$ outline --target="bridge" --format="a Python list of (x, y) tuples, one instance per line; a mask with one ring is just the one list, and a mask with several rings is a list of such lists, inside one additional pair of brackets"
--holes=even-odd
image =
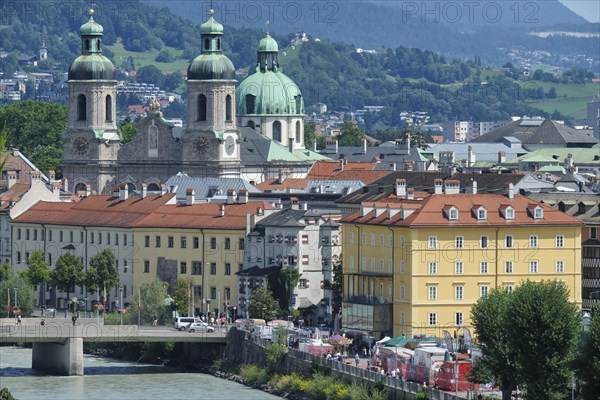
[(28, 318), (20, 324), (16, 324), (14, 319), (0, 319), (0, 343), (33, 343), (32, 362), (32, 368), (60, 375), (83, 375), (83, 342), (182, 342), (205, 343), (224, 345), (227, 341), (226, 337), (228, 329), (217, 329), (214, 333), (202, 332), (180, 332), (171, 327), (154, 327), (131, 325), (106, 325), (94, 318), (79, 318), (75, 324), (68, 318), (53, 318), (45, 320), (43, 324), (40, 318)]

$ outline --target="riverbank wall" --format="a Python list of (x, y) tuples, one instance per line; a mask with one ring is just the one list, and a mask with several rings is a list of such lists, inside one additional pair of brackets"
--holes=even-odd
[(247, 331), (232, 328), (228, 335), (228, 344), (224, 354), (224, 361), (235, 365), (252, 364), (270, 368), (281, 374), (297, 373), (309, 377), (314, 370), (327, 371), (328, 375), (350, 384), (372, 385), (376, 384), (381, 385), (385, 388), (390, 400), (414, 400), (417, 392), (425, 389), (430, 400), (459, 400), (463, 398), (413, 382), (394, 378), (353, 366), (353, 365), (327, 359), (293, 349), (289, 349), (281, 361), (276, 365), (270, 365), (266, 358), (266, 349), (271, 343), (253, 336)]

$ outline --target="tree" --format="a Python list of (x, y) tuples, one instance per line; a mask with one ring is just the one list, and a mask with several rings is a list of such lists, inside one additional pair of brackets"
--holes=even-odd
[(248, 311), (251, 318), (256, 318), (270, 320), (281, 313), (279, 306), (272, 293), (269, 289), (263, 288), (258, 288), (253, 291), (249, 301)]
[(51, 273), (51, 285), (66, 293), (68, 299), (70, 290), (74, 285), (79, 285), (83, 283), (85, 279), (84, 266), (81, 257), (74, 256), (71, 252), (68, 252), (58, 258), (56, 264), (55, 268)]
[(39, 305), (44, 304), (45, 285), (50, 282), (51, 274), (48, 263), (46, 262), (44, 253), (42, 249), (38, 249), (31, 254), (27, 261), (27, 268), (22, 273), (22, 277), (26, 279), (33, 286), (41, 285), (39, 293), (40, 296), (39, 301)]
[(10, 265), (4, 263), (0, 263), (0, 282), (5, 281), (3, 280), (8, 279), (9, 275), (9, 272), (11, 268)]
[(341, 255), (337, 262), (334, 263), (332, 267), (332, 281), (326, 280), (324, 282), (324, 290), (331, 290), (332, 304), (332, 313), (336, 321), (339, 315), (342, 305), (343, 297), (343, 267)]
[(515, 366), (520, 382), (525, 388), (529, 399), (563, 400), (572, 380), (572, 364), (575, 359), (579, 327), (580, 323), (577, 306), (569, 301), (569, 292), (565, 285), (557, 281), (546, 281), (538, 282), (526, 281), (515, 289), (511, 295), (510, 306), (506, 309), (507, 337), (513, 351)]
[(178, 278), (175, 285), (173, 296), (174, 302), (175, 302), (174, 306), (180, 315), (188, 315), (191, 298), (191, 294), (190, 292), (192, 284), (191, 279), (182, 278)]
[(278, 303), (282, 311), (287, 313), (291, 307), (291, 300), (293, 288), (295, 288), (299, 280), (300, 274), (297, 268), (285, 268), (287, 269), (282, 269), (278, 272), (272, 273), (269, 277), (269, 287), (272, 291), (272, 294)]
[(508, 332), (511, 328), (506, 321), (506, 312), (510, 303), (510, 294), (502, 289), (494, 289), (486, 296), (481, 297), (471, 309), (471, 316), (484, 356), (476, 361), (474, 368), (478, 371), (487, 371), (489, 374), (472, 374), (471, 379), (475, 382), (485, 382), (486, 375), (491, 375), (494, 379), (494, 383), (500, 386), (503, 400), (511, 400), (511, 395), (518, 385), (517, 372), (514, 367), (515, 354), (512, 345), (508, 339)]
[(63, 153), (62, 148), (55, 145), (37, 145), (29, 155), (31, 159), (36, 160), (36, 166), (42, 171), (46, 172), (46, 173), (50, 170), (54, 170), (58, 177), (61, 175), (61, 170), (60, 165), (62, 161)]
[(169, 314), (170, 308), (165, 305), (165, 300), (168, 295), (166, 283), (157, 279), (154, 281), (149, 283), (145, 282), (140, 285), (139, 292), (130, 297), (132, 303), (140, 306), (141, 319), (142, 323), (152, 323), (152, 317), (156, 315), (159, 321), (164, 321), (170, 318)]
[(364, 136), (364, 132), (360, 129), (354, 124), (350, 122), (344, 122), (339, 134), (338, 139), (339, 146), (361, 146)]
[(85, 283), (89, 292), (93, 293), (101, 291), (105, 289), (115, 287), (119, 285), (120, 279), (119, 273), (116, 267), (116, 258), (111, 249), (105, 248), (99, 253), (92, 257), (89, 262), (89, 268), (85, 276)]
[(122, 137), (121, 143), (124, 144), (128, 143), (132, 141), (136, 138), (137, 134), (137, 128), (135, 124), (131, 122), (129, 122), (129, 123), (122, 124), (120, 128), (121, 134), (121, 139)]
[(312, 149), (313, 145), (315, 142), (317, 138), (316, 133), (316, 125), (313, 123), (307, 123), (304, 127), (304, 144), (307, 149)]
[(582, 394), (584, 399), (594, 399), (600, 392), (600, 307), (596, 306), (592, 316), (587, 337), (583, 346), (583, 364), (579, 374), (584, 382), (582, 389)]
[(136, 79), (138, 82), (151, 83), (157, 86), (162, 87), (164, 83), (165, 78), (163, 74), (158, 68), (153, 65), (148, 65), (140, 68), (137, 72)]
[(30, 316), (35, 306), (35, 295), (33, 286), (25, 279), (9, 267), (7, 271), (6, 278), (0, 281), (0, 304), (4, 305), (0, 309), (0, 316), (5, 317), (11, 317), (15, 315), (12, 312), (8, 315), (8, 309), (7, 305), (10, 303), (11, 307), (15, 305), (14, 290), (16, 287), (17, 291), (17, 305), (23, 316)]
[(159, 62), (168, 63), (172, 62), (173, 60), (171, 53), (165, 50), (161, 50), (157, 56), (156, 55), (155, 61)]

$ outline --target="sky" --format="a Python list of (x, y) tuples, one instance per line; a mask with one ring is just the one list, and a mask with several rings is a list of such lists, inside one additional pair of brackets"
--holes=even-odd
[(600, 22), (600, 2), (596, 0), (560, 0), (561, 2), (572, 10), (586, 19), (591, 22)]

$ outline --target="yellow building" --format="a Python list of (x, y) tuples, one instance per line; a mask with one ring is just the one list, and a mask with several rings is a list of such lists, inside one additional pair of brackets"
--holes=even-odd
[[(442, 331), (471, 326), (470, 309), (478, 299), (496, 287), (511, 290), (525, 280), (557, 279), (569, 287), (571, 300), (581, 307), (581, 221), (545, 205), (514, 193), (511, 184), (506, 195), (488, 194), (444, 194), (437, 190), (435, 195), (406, 189), (404, 180), (398, 180), (396, 192), (383, 201), (362, 203), (360, 211), (342, 219), (343, 229), (344, 303), (342, 309), (342, 322), (345, 329), (354, 330), (377, 339), (381, 336), (425, 334), (441, 336)], [(447, 180), (448, 185), (456, 184)]]
[(134, 274), (134, 293), (143, 282), (151, 282), (158, 278), (172, 286), (180, 278), (191, 279), (190, 296), (190, 313), (193, 301), (194, 312), (223, 312), (225, 304), (232, 308), (238, 301), (238, 279), (236, 274), (243, 264), (245, 235), (256, 218), (264, 215), (265, 211), (275, 209), (270, 203), (253, 202), (251, 203), (221, 204), (212, 203), (165, 205), (137, 223), (133, 229), (134, 244), (136, 251)]

